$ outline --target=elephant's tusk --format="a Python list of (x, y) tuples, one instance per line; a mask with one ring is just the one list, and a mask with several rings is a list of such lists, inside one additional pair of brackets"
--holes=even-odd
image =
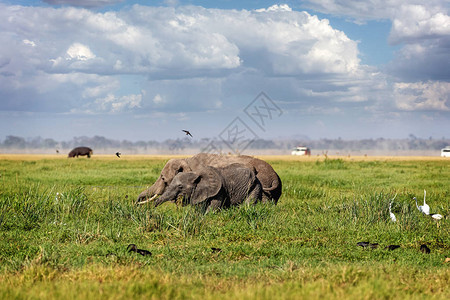
[(146, 200), (141, 202), (138, 202), (137, 205), (141, 205), (152, 201), (157, 197), (160, 195), (156, 194), (154, 196), (149, 199)]

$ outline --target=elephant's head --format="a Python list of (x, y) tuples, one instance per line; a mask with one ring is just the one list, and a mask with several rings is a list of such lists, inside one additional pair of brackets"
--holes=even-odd
[(206, 167), (198, 172), (188, 172), (178, 173), (173, 179), (170, 184), (165, 190), (165, 191), (155, 202), (155, 207), (167, 201), (176, 202), (179, 197), (183, 196), (183, 205), (189, 204), (198, 205), (203, 203), (207, 205), (207, 201), (213, 198), (217, 198), (223, 185), (222, 175), (218, 171), (218, 170), (212, 167)]
[(173, 179), (178, 173), (190, 171), (190, 169), (185, 159), (170, 159), (166, 164), (161, 172), (159, 177), (154, 184), (144, 191), (138, 196), (137, 203), (142, 204), (152, 201), (158, 196), (163, 194), (168, 186), (169, 186)]

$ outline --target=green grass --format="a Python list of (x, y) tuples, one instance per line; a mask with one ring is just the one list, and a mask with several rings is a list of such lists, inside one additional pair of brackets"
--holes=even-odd
[[(444, 264), (445, 257), (450, 257), (450, 183), (450, 160), (394, 161), (350, 161), (344, 160), (270, 161), (283, 181), (283, 195), (277, 206), (266, 204), (239, 207), (204, 215), (192, 207), (180, 207), (167, 203), (155, 209), (150, 206), (137, 207), (133, 204), (138, 194), (156, 179), (165, 162), (161, 159), (130, 159), (110, 160), (95, 158), (91, 159), (0, 160), (0, 298), (66, 298), (81, 299), (92, 298), (119, 299), (132, 297), (174, 299), (212, 298), (235, 299), (333, 299), (352, 298), (356, 299), (425, 298), (449, 299), (450, 263)], [(438, 222), (417, 212), (412, 196), (423, 199), (424, 188), (432, 211), (447, 216)], [(126, 252), (126, 248), (131, 242), (154, 253), (151, 257)], [(381, 244), (378, 249), (366, 250), (356, 245), (360, 240)], [(395, 224), (389, 220), (388, 203), (396, 195), (392, 208), (398, 220)], [(430, 254), (420, 253), (419, 247), (426, 243), (431, 250)], [(393, 251), (383, 250), (389, 244), (399, 244), (401, 248)], [(221, 248), (221, 252), (212, 252), (211, 247)]]

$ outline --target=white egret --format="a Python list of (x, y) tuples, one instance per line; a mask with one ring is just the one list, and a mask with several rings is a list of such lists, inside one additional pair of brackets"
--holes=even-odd
[(430, 216), (435, 219), (438, 220), (442, 219), (444, 217), (440, 214), (436, 214), (438, 213), (434, 214), (431, 214)]
[(420, 212), (425, 213), (423, 214), (429, 215), (430, 213), (430, 207), (426, 204), (425, 199), (426, 201), (426, 190), (424, 190), (424, 205), (422, 206), (418, 206), (417, 199), (416, 197), (412, 198), (416, 201), (416, 206)]
[(392, 201), (389, 202), (389, 211), (390, 217), (393, 222), (396, 222), (397, 221), (395, 215), (392, 213), (391, 208), (392, 202), (395, 198), (397, 194), (396, 194), (392, 200)]

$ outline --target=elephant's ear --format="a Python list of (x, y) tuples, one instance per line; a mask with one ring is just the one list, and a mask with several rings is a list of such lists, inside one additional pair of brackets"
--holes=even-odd
[(179, 173), (183, 172), (187, 172), (191, 171), (187, 163), (184, 159), (172, 159), (167, 162), (160, 175), (163, 181), (170, 183), (173, 178)]
[(174, 159), (169, 161), (170, 163), (171, 173), (173, 173), (173, 177), (174, 176), (179, 173), (184, 172), (190, 172), (191, 170), (185, 159)]
[(218, 195), (223, 185), (223, 181), (222, 176), (216, 168), (208, 166), (204, 168), (198, 172), (198, 176), (194, 182), (196, 184), (195, 189), (191, 197), (191, 204), (198, 204), (215, 197)]
[(181, 159), (178, 166), (177, 167), (177, 173), (184, 172), (190, 172), (191, 170), (191, 169), (185, 159)]

